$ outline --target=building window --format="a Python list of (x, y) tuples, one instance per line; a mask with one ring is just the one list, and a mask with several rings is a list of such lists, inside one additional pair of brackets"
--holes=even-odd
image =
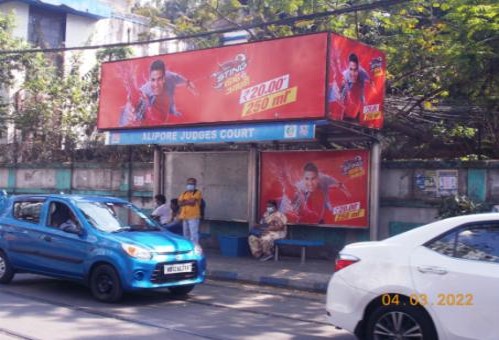
[(65, 41), (66, 19), (65, 13), (60, 13), (41, 9), (31, 6), (29, 14), (29, 19), (28, 36), (29, 42), (36, 46), (44, 48), (54, 48), (61, 47)]
[[(52, 11), (30, 6), (28, 32), (28, 41), (33, 45), (42, 48), (57, 48), (64, 47), (66, 27), (66, 14), (62, 12)], [(59, 69), (61, 69), (63, 65), (63, 60), (60, 54), (51, 53), (46, 56), (52, 60), (55, 66)]]

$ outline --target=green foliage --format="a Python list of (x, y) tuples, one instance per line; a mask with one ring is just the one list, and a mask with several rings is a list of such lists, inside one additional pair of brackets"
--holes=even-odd
[[(251, 41), (326, 30), (330, 30), (375, 46), (386, 52), (388, 63), (387, 101), (385, 107), (384, 158), (404, 158), (408, 155), (419, 158), (499, 158), (499, 70), (499, 3), (491, 0), (415, 0), (383, 8), (299, 21), (289, 21), (282, 25), (266, 26), (262, 24), (296, 16), (348, 8), (369, 1), (331, 0), (174, 0), (170, 1), (152, 0), (134, 8), (134, 13), (150, 17), (151, 33), (142, 38), (153, 38), (153, 27), (169, 27), (179, 36), (222, 28), (240, 29), (246, 25), (257, 25), (249, 31)], [(0, 128), (12, 119), (20, 129), (24, 138), (32, 139), (34, 144), (49, 145), (58, 148), (70, 148), (82, 135), (91, 136), (95, 131), (95, 114), (98, 97), (100, 62), (121, 59), (130, 56), (130, 49), (105, 49), (98, 53), (99, 63), (88, 75), (78, 76), (78, 60), (71, 62), (63, 77), (41, 55), (25, 54), (0, 54), (0, 86), (11, 86), (16, 72), (25, 72), (27, 82), (21, 92), (22, 104), (16, 106), (13, 117), (8, 114), (14, 105), (9, 102), (0, 102)], [(23, 42), (12, 38), (12, 18), (0, 16), (0, 50), (23, 49)], [(190, 48), (214, 47), (220, 44), (218, 35), (188, 40)], [(442, 103), (451, 108), (443, 110)]]
[(100, 66), (100, 63), (105, 62), (120, 60), (132, 57), (133, 53), (130, 47), (117, 47), (113, 48), (108, 48), (101, 50), (96, 53), (96, 57), (99, 64), (95, 66)]
[[(389, 148), (390, 158), (404, 157), (404, 153), (423, 158), (433, 157), (456, 158), (474, 154), (492, 158), (499, 158), (499, 139), (497, 134), (499, 109), (498, 50), (499, 6), (496, 1), (441, 0), (430, 1), (414, 1), (379, 15), (379, 19), (382, 24), (382, 34), (378, 36), (378, 46), (387, 52), (389, 64), (389, 93), (403, 98), (394, 106), (387, 105), (386, 127), (398, 139), (402, 140), (401, 153)], [(448, 107), (442, 110), (442, 104)]]
[[(113, 48), (99, 51), (97, 55), (98, 62), (88, 74), (81, 75), (80, 53), (74, 53), (69, 61), (68, 56), (62, 69), (53, 61), (64, 56), (39, 53), (25, 53), (20, 56), (15, 54), (1, 54), (2, 68), (0, 68), (0, 88), (8, 88), (13, 95), (9, 97), (0, 97), (0, 130), (10, 123), (16, 127), (16, 149), (5, 152), (12, 161), (49, 161), (70, 160), (77, 148), (87, 144), (97, 145), (102, 138), (96, 131), (96, 116), (98, 103), (100, 62), (111, 61), (131, 57), (130, 48)], [(0, 50), (11, 50), (26, 48), (23, 42), (12, 37), (12, 18), (0, 15)], [(24, 82), (16, 84), (13, 80), (24, 78)]]
[(24, 157), (31, 158), (50, 158), (53, 152), (60, 150), (73, 151), (78, 141), (85, 137), (83, 132), (86, 126), (94, 122), (97, 105), (85, 92), (86, 80), (80, 76), (78, 71), (80, 64), (74, 60), (70, 65), (69, 71), (63, 77), (51, 61), (47, 59), (45, 55), (39, 53), (34, 55), (24, 67), (25, 81), (17, 92), (20, 99), (13, 109), (12, 120), (16, 127), (21, 133), (21, 140), (23, 144)]
[[(15, 72), (21, 69), (24, 62), (26, 62), (26, 58), (19, 54), (0, 54), (0, 63), (3, 67), (0, 67), (0, 85), (5, 86), (11, 86), (15, 78)], [(12, 37), (12, 31), (14, 27), (14, 23), (13, 16), (0, 14), (0, 50), (19, 50), (28, 46), (20, 40)]]
[(476, 202), (471, 199), (465, 195), (456, 195), (452, 196), (443, 197), (438, 208), (438, 214), (437, 218), (443, 219), (450, 217), (485, 212), (489, 212), (491, 208), (490, 205), (484, 202)]
[[(17, 54), (2, 54), (0, 57), (0, 90), (8, 88), (14, 84), (16, 72), (20, 71), (23, 65), (28, 60), (25, 56)], [(14, 27), (13, 15), (0, 15), (0, 50), (17, 50), (27, 47), (21, 40), (12, 37), (12, 31)], [(4, 135), (8, 123), (10, 119), (9, 112), (10, 104), (4, 97), (0, 95), (0, 138)]]

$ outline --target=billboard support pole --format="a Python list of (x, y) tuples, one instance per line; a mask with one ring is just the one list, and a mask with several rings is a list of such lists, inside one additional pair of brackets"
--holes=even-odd
[(377, 141), (372, 144), (371, 149), (371, 168), (370, 175), (371, 173), (370, 186), (370, 217), (369, 224), (370, 240), (378, 240), (379, 236), (379, 187), (380, 189), (379, 180), (380, 176), (381, 156), (381, 147), (379, 141)]

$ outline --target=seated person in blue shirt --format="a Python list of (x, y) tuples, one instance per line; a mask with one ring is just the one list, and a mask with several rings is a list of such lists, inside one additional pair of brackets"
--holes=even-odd
[(170, 201), (171, 217), (170, 222), (165, 225), (164, 226), (171, 232), (175, 233), (179, 235), (183, 235), (182, 219), (181, 221), (178, 216), (180, 211), (180, 207), (178, 203), (178, 199), (171, 199)]
[(68, 219), (62, 223), (61, 224), (59, 227), (61, 230), (68, 232), (76, 232), (80, 229), (79, 228), (76, 218), (72, 212), (70, 211), (68, 211)]

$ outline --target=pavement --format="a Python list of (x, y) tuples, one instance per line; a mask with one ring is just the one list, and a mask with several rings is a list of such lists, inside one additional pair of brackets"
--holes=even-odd
[(301, 265), (300, 257), (288, 256), (279, 255), (279, 261), (270, 260), (265, 262), (262, 262), (249, 256), (223, 256), (218, 249), (210, 248), (205, 248), (205, 253), (207, 261), (207, 279), (219, 280), (236, 281), (261, 285), (316, 292), (322, 293), (326, 292), (328, 282), (334, 270), (334, 260), (311, 258), (307, 258), (305, 263)]

